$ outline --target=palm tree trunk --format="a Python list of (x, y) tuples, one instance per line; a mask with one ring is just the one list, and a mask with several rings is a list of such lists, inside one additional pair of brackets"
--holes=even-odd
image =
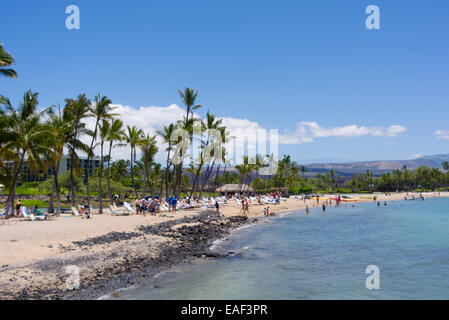
[(160, 190), (159, 197), (160, 195), (160, 200), (162, 200), (163, 188), (163, 184), (165, 177), (165, 169), (164, 172), (161, 172), (161, 177)]
[(73, 174), (74, 166), (74, 156), (73, 152), (74, 152), (72, 149), (71, 156), (71, 160), (70, 177), (70, 190), (71, 200), (71, 204), (74, 208), (75, 204), (74, 185), (74, 178)]
[[(8, 199), (5, 208), (5, 212), (8, 213), (10, 207), (13, 213), (14, 207), (14, 201), (15, 189), (20, 171), (22, 167), (24, 160), (25, 155), (25, 151), (23, 151), (21, 156), (20, 159), (19, 165), (16, 170), (15, 170), (11, 187), (8, 197)], [(6, 218), (9, 218), (8, 214), (7, 216), (6, 214)]]
[(49, 201), (48, 213), (54, 213), (54, 198), (55, 188), (55, 184), (53, 181), (52, 188)]
[(201, 156), (201, 160), (197, 171), (195, 177), (192, 187), (189, 197), (189, 203), (191, 199), (191, 198), (193, 194), (196, 190), (196, 186), (199, 179), (199, 175), (202, 168), (203, 163), (203, 159)]
[(103, 214), (103, 210), (102, 195), (102, 179), (104, 162), (103, 155), (103, 147), (104, 143), (102, 140), (101, 145), (101, 149), (100, 158), (101, 156), (100, 163), (100, 167), (99, 186), (99, 214)]
[(131, 147), (131, 171), (132, 183), (134, 191), (135, 196), (136, 200), (138, 198), (137, 191), (135, 184), (134, 177), (134, 170), (133, 166), (134, 168), (133, 155), (134, 155), (133, 151), (134, 151), (133, 147)]
[(60, 215), (61, 206), (60, 201), (60, 193), (58, 180), (59, 162), (58, 160), (56, 167), (54, 177), (54, 182), (56, 193), (56, 215)]
[(85, 171), (86, 179), (87, 202), (87, 203), (89, 214), (91, 210), (90, 211), (91, 205), (90, 198), (90, 194), (89, 175), (89, 168), (91, 157), (92, 152), (93, 154), (93, 145), (95, 141), (98, 124), (98, 120), (97, 120), (95, 128), (90, 147), (90, 152), (88, 155), (87, 159), (87, 163)]
[[(165, 196), (166, 194), (166, 201), (168, 198), (168, 185), (170, 162), (170, 155), (171, 145), (169, 142), (167, 157), (166, 163), (166, 167), (164, 175), (166, 187), (166, 191)], [(161, 199), (162, 197), (162, 187), (161, 188)], [(161, 185), (162, 186), (162, 182)]]
[(113, 202), (111, 190), (110, 183), (110, 164), (111, 158), (112, 146), (112, 142), (111, 140), (109, 148), (108, 161), (107, 174), (108, 192), (110, 203), (112, 206)]

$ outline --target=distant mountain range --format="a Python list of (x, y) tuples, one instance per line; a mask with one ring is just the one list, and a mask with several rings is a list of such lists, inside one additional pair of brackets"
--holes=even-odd
[(407, 169), (412, 170), (418, 167), (423, 166), (438, 168), (442, 168), (442, 163), (445, 161), (449, 161), (449, 154), (440, 154), (442, 155), (424, 156), (411, 160), (401, 160), (379, 161), (361, 161), (353, 162), (331, 163), (316, 163), (305, 165), (310, 175), (314, 175), (317, 173), (326, 173), (333, 169), (338, 175), (345, 176), (351, 176), (357, 173), (363, 173), (369, 170), (375, 174), (373, 175), (379, 175), (396, 169), (400, 169), (405, 165)]

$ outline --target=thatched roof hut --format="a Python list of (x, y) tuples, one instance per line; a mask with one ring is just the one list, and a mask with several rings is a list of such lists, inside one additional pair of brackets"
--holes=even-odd
[(226, 184), (216, 189), (216, 192), (224, 193), (247, 192), (254, 192), (254, 189), (251, 187), (245, 184)]

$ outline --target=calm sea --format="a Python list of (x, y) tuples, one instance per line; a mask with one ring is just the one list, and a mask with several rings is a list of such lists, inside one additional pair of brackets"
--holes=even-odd
[[(435, 198), (435, 199), (389, 202), (387, 206), (378, 207), (375, 203), (365, 203), (350, 207), (328, 208), (325, 213), (316, 208), (307, 216), (304, 211), (293, 212), (273, 218), (262, 219), (258, 224), (236, 230), (228, 239), (216, 242), (212, 249), (225, 252), (232, 251), (236, 253), (226, 258), (199, 261), (171, 269), (139, 287), (122, 291), (121, 299), (449, 299), (449, 198)], [(368, 276), (365, 272), (368, 265), (377, 265), (380, 271), (380, 290), (368, 290), (364, 284)]]

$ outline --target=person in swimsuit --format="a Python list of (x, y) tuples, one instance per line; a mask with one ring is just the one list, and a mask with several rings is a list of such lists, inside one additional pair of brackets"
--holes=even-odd
[(21, 199), (20, 198), (17, 202), (15, 207), (16, 211), (16, 216), (19, 217), (20, 217), (21, 213), (21, 209), (22, 205)]

